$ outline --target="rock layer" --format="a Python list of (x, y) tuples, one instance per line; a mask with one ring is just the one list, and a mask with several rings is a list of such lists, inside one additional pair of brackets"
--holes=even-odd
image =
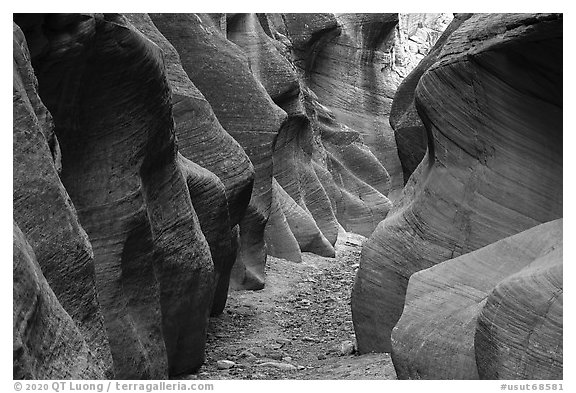
[(420, 79), (415, 96), (416, 107), (428, 133), (428, 153), (408, 182), (401, 199), (363, 247), (361, 262), (352, 293), (352, 310), (359, 350), (363, 352), (391, 350), (389, 334), (401, 315), (408, 279), (413, 273), (474, 250), (539, 224), (562, 217), (562, 17), (558, 15), (484, 14), (471, 16), (447, 40), (437, 61)]
[(96, 282), (117, 378), (161, 378), (194, 370), (203, 362), (207, 320), (213, 294), (213, 266), (208, 246), (195, 213), (175, 145), (170, 94), (160, 50), (120, 16), (45, 15), (42, 22), (45, 46), (32, 60), (39, 81), (42, 100), (54, 115), (55, 130), (62, 149), (62, 180), (78, 211), (79, 218), (92, 243), (96, 273)]
[[(415, 89), (424, 72), (436, 62), (444, 45), (449, 37), (471, 14), (456, 14), (455, 17), (435, 43), (428, 53), (399, 85), (395, 93), (390, 112), (390, 124), (394, 130), (394, 134), (398, 151), (398, 154), (402, 167), (405, 184), (424, 157), (427, 150), (427, 135), (426, 130), (417, 112), (414, 101)], [(411, 29), (407, 28), (409, 35)]]
[(126, 18), (136, 27), (161, 48), (164, 54), (167, 75), (172, 93), (173, 113), (180, 157), (180, 166), (187, 180), (191, 198), (199, 219), (202, 230), (208, 241), (214, 265), (216, 288), (212, 308), (212, 314), (222, 313), (226, 301), (231, 270), (235, 260), (238, 246), (238, 225), (243, 216), (250, 199), (254, 176), (254, 169), (248, 157), (242, 148), (222, 127), (202, 93), (195, 87), (182, 67), (178, 52), (158, 30), (147, 14), (130, 14)]
[(285, 14), (284, 18), (287, 34), (294, 47), (297, 65), (303, 71), (306, 82), (322, 103), (332, 111), (337, 121), (360, 133), (365, 143), (390, 174), (391, 188), (399, 191), (402, 186), (401, 168), (397, 153), (393, 133), (388, 123), (388, 116), (395, 89), (400, 82), (400, 78), (391, 69), (391, 55), (398, 18), (398, 14)]
[(403, 314), (392, 333), (392, 358), (399, 378), (424, 379), (557, 379), (562, 377), (562, 219), (540, 225), (477, 250), (416, 273), (410, 277)]
[[(33, 330), (45, 328), (52, 332), (62, 329), (71, 341), (82, 347), (84, 360), (77, 359), (88, 369), (83, 371), (75, 370), (66, 375), (66, 369), (52, 370), (49, 360), (43, 367), (40, 360), (44, 356), (31, 347), (27, 362), (35, 370), (13, 371), (21, 377), (40, 377), (58, 379), (59, 375), (73, 376), (88, 375), (93, 377), (112, 376), (111, 357), (96, 290), (93, 254), (89, 239), (79, 222), (76, 210), (58, 176), (61, 160), (59, 144), (54, 132), (53, 118), (40, 99), (37, 92), (37, 81), (33, 71), (26, 41), (20, 28), (14, 24), (13, 55), (13, 215), (15, 222), (15, 241), (21, 251), (19, 258), (19, 274), (31, 274), (31, 277), (18, 277), (24, 282), (34, 287), (27, 296), (46, 300), (48, 308), (59, 314), (52, 319), (46, 315), (40, 315), (38, 327), (33, 319), (20, 322), (14, 321), (15, 326), (26, 323), (30, 324), (27, 329)], [(15, 308), (21, 294), (27, 292), (14, 283), (14, 296)], [(86, 354), (89, 350), (95, 354), (89, 361), (93, 365), (87, 365)], [(58, 345), (55, 341), (42, 350)], [(69, 356), (55, 353), (54, 357)], [(24, 234), (16, 234), (21, 228)], [(25, 346), (31, 343), (20, 343)]]
[(100, 362), (94, 355), (76, 324), (62, 306), (43, 275), (32, 248), (16, 224), (14, 224), (13, 233), (13, 379), (99, 379), (108, 377)]
[(264, 284), (264, 269), (266, 258), (266, 252), (264, 240), (264, 229), (270, 213), (272, 198), (272, 143), (286, 116), (284, 112), (276, 106), (250, 70), (248, 59), (242, 50), (226, 38), (208, 15), (182, 14), (151, 14), (151, 18), (156, 26), (177, 50), (187, 75), (208, 101), (222, 126), (245, 150), (254, 166), (255, 178), (250, 202), (245, 216), (240, 222), (240, 246), (234, 268), (232, 285), (236, 288), (255, 289), (262, 288)]

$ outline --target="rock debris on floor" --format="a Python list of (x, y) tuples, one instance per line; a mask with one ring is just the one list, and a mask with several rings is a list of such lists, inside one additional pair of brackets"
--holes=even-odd
[(185, 376), (186, 379), (396, 379), (394, 368), (388, 354), (376, 354), (356, 355), (355, 350), (355, 340), (350, 307), (350, 295), (364, 237), (350, 233), (341, 233), (336, 246), (337, 253), (336, 258), (327, 258), (304, 252), (302, 263), (295, 263), (268, 256), (266, 287), (259, 291), (238, 291), (230, 293), (225, 312), (220, 316), (211, 318), (207, 342), (206, 362), (196, 374)]

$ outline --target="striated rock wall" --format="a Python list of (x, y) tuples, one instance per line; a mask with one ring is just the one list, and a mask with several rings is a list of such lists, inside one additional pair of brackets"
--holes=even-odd
[(402, 53), (399, 57), (400, 63), (409, 69), (421, 58), (409, 74), (402, 81), (396, 90), (390, 111), (390, 124), (393, 128), (399, 157), (402, 167), (405, 185), (409, 178), (424, 157), (427, 150), (427, 132), (417, 112), (414, 100), (415, 90), (418, 83), (424, 72), (436, 62), (446, 41), (450, 36), (465, 20), (473, 14), (456, 14), (454, 18), (428, 51), (425, 57), (419, 51), (422, 44), (418, 45), (414, 39), (418, 37), (418, 42), (430, 37), (430, 33), (435, 30), (428, 31), (424, 34), (417, 34), (422, 30), (413, 25), (415, 21), (411, 15), (403, 20), (405, 26), (400, 31), (406, 33), (401, 35), (408, 37), (399, 42), (403, 42), (396, 51)]
[(249, 202), (253, 184), (254, 170), (251, 162), (242, 148), (223, 128), (203, 95), (190, 80), (182, 66), (178, 52), (158, 30), (147, 14), (127, 14), (129, 21), (163, 50), (167, 76), (171, 88), (175, 129), (180, 155), (180, 166), (186, 178), (192, 201), (198, 216), (202, 230), (208, 241), (215, 269), (217, 286), (213, 303), (212, 314), (220, 314), (225, 306), (231, 270), (235, 260), (238, 244), (238, 226)]
[(472, 16), (461, 24), (448, 38), (437, 60), (421, 77), (415, 92), (416, 107), (428, 134), (428, 152), (404, 189), (401, 199), (363, 247), (361, 262), (352, 293), (352, 310), (359, 351), (391, 351), (390, 334), (402, 312), (408, 280), (412, 274), (545, 222), (562, 217), (562, 16), (555, 14), (534, 15), (524, 14), (481, 14)]
[[(62, 179), (92, 245), (97, 290), (116, 378), (161, 378), (195, 370), (203, 363), (207, 323), (216, 285), (211, 253), (192, 204), (190, 189), (198, 201), (209, 202), (216, 189), (210, 209), (204, 213), (205, 220), (229, 216), (225, 187), (216, 176), (181, 156), (176, 147), (170, 90), (160, 49), (141, 35), (124, 17), (116, 15), (22, 15), (15, 18), (32, 42), (32, 62), (39, 82), (42, 99), (54, 117), (55, 130), (62, 152)], [(216, 229), (205, 227), (214, 243), (224, 241), (223, 251), (234, 254), (233, 240), (237, 238), (236, 232), (225, 219), (226, 230), (221, 240), (215, 237)], [(250, 188), (251, 167), (244, 154), (239, 154), (236, 161), (245, 163), (248, 173), (241, 183)], [(241, 216), (242, 196), (231, 200), (237, 217)], [(88, 285), (79, 281), (79, 289), (88, 290)], [(69, 280), (65, 290), (70, 291)]]
[(184, 14), (152, 14), (151, 18), (156, 26), (177, 50), (187, 75), (208, 101), (220, 123), (226, 130), (243, 147), (254, 166), (255, 176), (250, 203), (245, 215), (240, 222), (240, 245), (234, 269), (232, 285), (237, 288), (258, 289), (263, 287), (266, 252), (264, 240), (264, 229), (269, 217), (272, 201), (272, 143), (287, 115), (275, 105), (263, 87), (251, 72), (247, 57), (241, 49), (226, 38), (208, 15)]
[(392, 131), (388, 123), (388, 116), (395, 88), (400, 81), (399, 77), (391, 70), (393, 45), (398, 18), (398, 14), (284, 14), (283, 18), (287, 35), (292, 43), (296, 63), (303, 74), (303, 78), (322, 104), (329, 108), (337, 121), (359, 133), (370, 150), (390, 175), (380, 181), (389, 182), (384, 189), (400, 190), (402, 186), (402, 175)]
[[(13, 180), (14, 256), (13, 320), (14, 328), (14, 378), (44, 378), (48, 379), (112, 377), (111, 356), (105, 332), (96, 289), (92, 246), (78, 219), (78, 215), (58, 175), (61, 157), (51, 115), (38, 96), (37, 81), (30, 63), (30, 56), (24, 35), (18, 26), (14, 24), (13, 35)], [(45, 359), (44, 364), (39, 364), (39, 359)]]
[(477, 250), (413, 274), (409, 280), (404, 310), (392, 333), (392, 357), (398, 377), (402, 379), (562, 379), (562, 219), (540, 225)]
[(14, 223), (13, 237), (13, 379), (91, 379), (112, 378), (107, 369), (108, 365), (103, 363), (95, 354), (75, 322), (62, 306), (43, 275), (33, 250), (18, 226)]

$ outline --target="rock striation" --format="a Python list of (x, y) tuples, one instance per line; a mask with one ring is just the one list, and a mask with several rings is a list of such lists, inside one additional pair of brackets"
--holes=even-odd
[[(62, 153), (62, 171), (60, 176), (92, 245), (96, 285), (116, 378), (160, 378), (192, 371), (203, 363), (207, 323), (215, 288), (214, 268), (210, 251), (193, 206), (188, 185), (193, 185), (196, 195), (218, 183), (217, 178), (198, 168), (179, 154), (176, 147), (170, 90), (160, 49), (145, 37), (123, 17), (118, 15), (56, 15), (17, 15), (16, 21), (30, 38), (32, 61), (39, 83), (42, 100), (54, 117), (55, 131)], [(211, 179), (210, 184), (202, 188), (199, 179)], [(225, 202), (219, 206), (227, 213)]]
[(112, 377), (111, 356), (105, 332), (96, 289), (93, 254), (90, 242), (78, 219), (78, 215), (58, 175), (61, 164), (60, 150), (51, 115), (38, 96), (38, 86), (30, 61), (30, 55), (24, 34), (14, 23), (13, 34), (13, 155), (14, 283), (13, 290), (14, 378), (60, 379), (69, 378), (97, 378)]
[(221, 125), (243, 147), (254, 166), (255, 175), (251, 198), (245, 215), (239, 223), (240, 244), (234, 268), (232, 285), (236, 288), (253, 289), (263, 288), (264, 283), (264, 270), (266, 259), (266, 250), (264, 240), (264, 229), (269, 217), (272, 203), (272, 143), (286, 117), (285, 113), (277, 107), (252, 73), (245, 53), (236, 45), (227, 39), (209, 15), (195, 14), (150, 14), (151, 18), (158, 29), (178, 51), (184, 71), (210, 104)]
[(199, 219), (202, 230), (209, 244), (216, 274), (215, 279), (217, 284), (211, 314), (220, 314), (224, 308), (228, 291), (231, 270), (235, 260), (238, 246), (238, 226), (250, 200), (254, 176), (254, 170), (250, 160), (240, 145), (223, 128), (203, 95), (190, 80), (182, 67), (179, 54), (166, 38), (160, 33), (147, 14), (126, 14), (127, 19), (152, 41), (162, 49), (166, 66), (166, 72), (172, 93), (173, 113), (178, 144), (180, 165), (186, 178), (191, 198)]
[[(446, 41), (450, 36), (471, 14), (456, 14), (454, 18), (429, 50), (426, 56), (421, 59), (410, 73), (402, 80), (395, 93), (391, 107), (389, 120), (394, 133), (398, 154), (402, 167), (405, 185), (409, 178), (424, 157), (427, 150), (427, 132), (417, 112), (414, 100), (416, 86), (425, 71), (436, 62)], [(422, 38), (423, 34), (419, 34), (421, 30), (414, 26), (414, 19), (409, 17), (405, 19), (406, 26), (400, 31), (405, 31), (408, 43), (408, 52), (401, 46), (400, 51), (410, 54), (416, 51), (414, 37), (419, 41), (429, 37), (429, 32)], [(407, 59), (406, 64), (412, 64), (415, 60), (409, 55), (400, 58), (403, 64)], [(421, 57), (422, 53), (416, 52), (417, 57)]]
[(409, 281), (403, 314), (392, 332), (392, 357), (399, 379), (562, 379), (562, 219), (540, 225), (477, 250), (413, 274)]
[(284, 18), (287, 35), (293, 45), (297, 65), (304, 73), (303, 77), (309, 87), (317, 96), (320, 102), (332, 111), (337, 121), (361, 134), (362, 140), (390, 175), (383, 179), (392, 190), (400, 190), (402, 186), (401, 168), (397, 153), (393, 133), (388, 123), (388, 116), (395, 89), (401, 80), (392, 69), (392, 51), (399, 14), (285, 14)]
[(470, 252), (545, 222), (561, 218), (562, 211), (562, 16), (555, 14), (476, 14), (464, 21), (447, 39), (436, 62), (422, 75), (415, 91), (415, 105), (428, 134), (428, 152), (404, 188), (401, 198), (363, 247), (361, 262), (352, 293), (352, 310), (359, 352), (391, 351), (390, 333), (402, 313), (408, 280), (412, 274), (442, 262)]

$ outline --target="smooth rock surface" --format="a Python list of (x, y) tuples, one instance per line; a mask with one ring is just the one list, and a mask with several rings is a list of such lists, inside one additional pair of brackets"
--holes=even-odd
[[(450, 36), (465, 20), (473, 14), (456, 14), (453, 20), (442, 33), (428, 53), (402, 81), (395, 92), (390, 111), (390, 124), (393, 129), (404, 178), (405, 185), (410, 176), (423, 159), (428, 147), (427, 140), (427, 132), (417, 112), (414, 101), (415, 89), (424, 72), (436, 62), (446, 41)], [(409, 37), (414, 30), (410, 27), (412, 23), (410, 17), (405, 21), (407, 25), (404, 29)]]
[(477, 250), (416, 273), (410, 277), (403, 314), (392, 333), (392, 358), (399, 379), (478, 379), (480, 369), (484, 379), (559, 379), (562, 374), (562, 314), (561, 307), (562, 285), (562, 219), (540, 225)]
[(46, 15), (42, 23), (53, 27), (44, 36), (49, 49), (31, 58), (40, 84), (41, 98), (54, 116), (55, 130), (62, 149), (62, 181), (77, 209), (80, 220), (92, 243), (96, 273), (96, 282), (117, 378), (157, 379), (195, 370), (203, 363), (207, 321), (214, 289), (213, 268), (209, 247), (201, 230), (179, 162), (174, 137), (171, 96), (160, 50), (133, 27), (123, 16), (113, 15), (80, 16), (61, 24), (58, 15)]
[(212, 259), (214, 263), (216, 288), (212, 308), (212, 314), (216, 315), (222, 312), (226, 301), (231, 270), (235, 260), (238, 246), (238, 225), (246, 210), (252, 189), (254, 174), (254, 169), (248, 157), (242, 148), (222, 127), (202, 93), (195, 87), (182, 67), (178, 52), (157, 29), (147, 14), (127, 14), (129, 21), (161, 48), (165, 57), (166, 71), (172, 93), (173, 113), (180, 157), (180, 166), (186, 178), (192, 201), (198, 216), (202, 231), (209, 243)]
[(43, 275), (32, 248), (16, 224), (13, 230), (13, 379), (104, 379), (110, 375), (99, 359), (94, 355), (76, 324), (60, 303)]
[(259, 289), (264, 286), (264, 268), (266, 260), (266, 252), (264, 240), (264, 229), (269, 217), (272, 203), (272, 142), (286, 117), (285, 113), (275, 105), (266, 91), (251, 72), (248, 59), (242, 50), (224, 36), (208, 15), (198, 14), (150, 14), (151, 18), (158, 29), (178, 51), (184, 69), (195, 86), (199, 89), (210, 104), (216, 116), (223, 127), (245, 150), (254, 166), (255, 176), (251, 199), (246, 214), (240, 223), (240, 246), (233, 270), (232, 288)]
[(447, 40), (437, 61), (421, 78), (416, 89), (416, 106), (429, 135), (427, 155), (411, 177), (401, 198), (363, 247), (361, 262), (352, 293), (352, 310), (359, 352), (391, 351), (390, 334), (402, 312), (408, 279), (413, 273), (474, 250), (539, 224), (562, 217), (562, 18), (558, 15), (498, 14), (478, 14), (466, 20)]
[[(18, 26), (14, 24), (13, 47), (13, 218), (26, 237), (18, 240), (30, 245), (34, 255), (27, 258), (34, 261), (35, 267), (30, 267), (38, 278), (27, 277), (34, 283), (37, 298), (50, 298), (50, 309), (62, 309), (52, 322), (44, 322), (50, 325), (49, 330), (65, 329), (75, 331), (66, 333), (72, 335), (79, 333), (81, 337), (69, 338), (83, 347), (83, 351), (93, 351), (91, 358), (92, 375), (112, 377), (111, 357), (96, 290), (94, 264), (92, 247), (86, 233), (79, 222), (76, 210), (58, 175), (61, 164), (60, 146), (55, 135), (52, 117), (38, 96), (36, 78), (30, 62), (30, 55), (24, 35)], [(31, 363), (37, 362), (36, 369), (22, 378), (37, 376), (64, 375), (50, 369), (52, 365), (43, 365), (39, 358), (32, 360), (35, 355), (29, 354)], [(40, 329), (31, 319), (29, 329)], [(14, 291), (24, 290), (15, 282)], [(63, 323), (62, 328), (55, 324), (56, 319)], [(49, 289), (51, 294), (41, 293)]]

